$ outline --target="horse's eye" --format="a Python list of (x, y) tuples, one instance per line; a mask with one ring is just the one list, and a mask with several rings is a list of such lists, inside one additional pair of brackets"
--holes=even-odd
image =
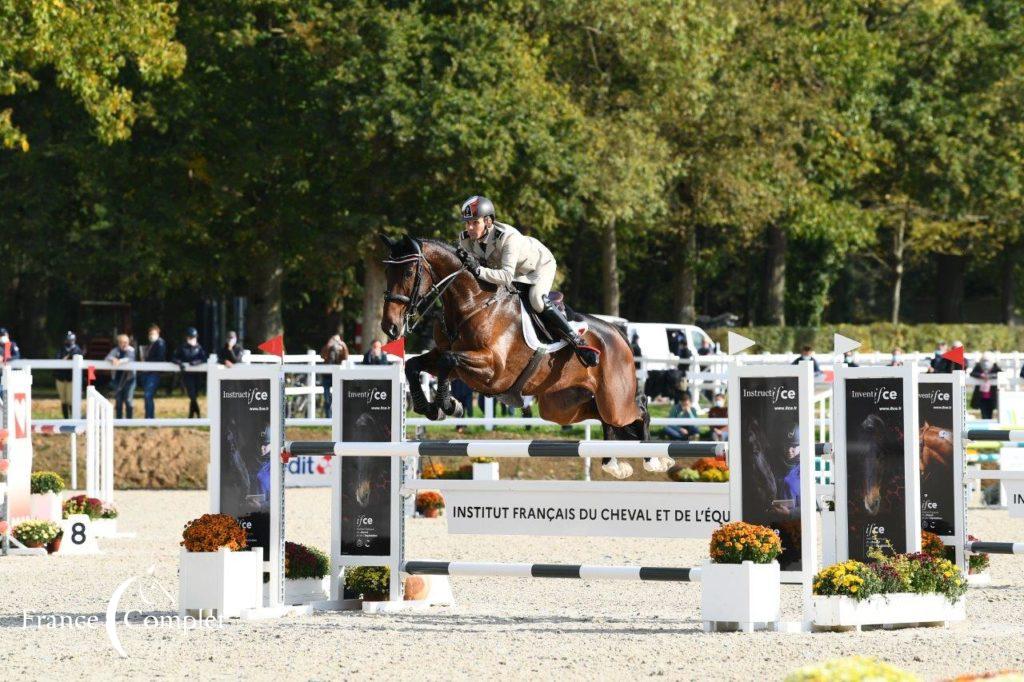
[(413, 275), (412, 271), (408, 271), (408, 269), (404, 274), (404, 278), (408, 279), (412, 277)]

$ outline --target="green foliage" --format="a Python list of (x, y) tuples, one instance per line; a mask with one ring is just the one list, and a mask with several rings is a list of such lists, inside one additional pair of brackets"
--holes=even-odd
[(50, 521), (34, 520), (28, 520), (20, 523), (14, 527), (12, 534), (18, 541), (30, 547), (36, 547), (47, 544), (53, 540), (59, 535), (61, 531), (58, 525)]
[(358, 594), (365, 599), (386, 599), (389, 592), (390, 570), (385, 566), (360, 566), (345, 569), (344, 575), (346, 588)]
[(31, 476), (30, 486), (31, 494), (60, 493), (67, 487), (64, 481), (57, 473), (50, 471), (42, 471), (38, 472), (33, 472)]

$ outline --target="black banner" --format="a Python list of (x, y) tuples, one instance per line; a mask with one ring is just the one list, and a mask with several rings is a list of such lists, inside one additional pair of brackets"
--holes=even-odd
[[(341, 555), (366, 556), (381, 556), (390, 554), (391, 538), (391, 457), (344, 457), (341, 468)], [(392, 382), (388, 380), (351, 379), (342, 381), (342, 440), (346, 442), (389, 442), (392, 438)]]
[(749, 377), (740, 379), (740, 434), (731, 434), (740, 443), (742, 518), (744, 522), (772, 527), (779, 535), (784, 549), (778, 560), (782, 571), (800, 571), (802, 566), (801, 555), (800, 476), (799, 379), (795, 377)]
[(249, 547), (262, 547), (265, 562), (270, 560), (270, 504), (271, 470), (270, 424), (271, 412), (270, 381), (266, 379), (225, 379), (220, 382), (220, 512), (234, 516), (246, 531)]
[(885, 551), (901, 553), (906, 551), (906, 499), (904, 441), (903, 380), (899, 378), (846, 379), (845, 405), (846, 409), (846, 458), (848, 542), (849, 558), (862, 561), (867, 560), (867, 552), (876, 545)]
[(922, 529), (943, 536), (953, 536), (955, 532), (955, 498), (958, 488), (954, 480), (953, 407), (951, 386), (947, 384), (921, 383), (918, 392), (920, 453), (921, 516)]

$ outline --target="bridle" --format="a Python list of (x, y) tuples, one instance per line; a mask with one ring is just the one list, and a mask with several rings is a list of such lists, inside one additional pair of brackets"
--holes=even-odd
[[(415, 253), (397, 258), (383, 259), (385, 265), (403, 265), (414, 262), (416, 263), (414, 282), (410, 296), (385, 292), (384, 297), (385, 303), (398, 303), (405, 306), (402, 316), (402, 325), (407, 333), (413, 331), (423, 320), (427, 312), (452, 285), (459, 274), (467, 269), (463, 266), (449, 275), (439, 280), (429, 262), (424, 255), (419, 240), (410, 239), (415, 248)], [(424, 267), (430, 277), (431, 285), (425, 294), (419, 293)], [(445, 335), (450, 337), (443, 313), (440, 321)]]

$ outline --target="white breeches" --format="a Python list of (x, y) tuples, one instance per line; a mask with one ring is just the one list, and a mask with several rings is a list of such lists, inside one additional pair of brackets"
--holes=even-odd
[(557, 269), (557, 265), (555, 260), (553, 258), (539, 264), (538, 268), (521, 279), (532, 284), (529, 291), (528, 296), (531, 306), (538, 313), (544, 309), (545, 297), (551, 290)]

